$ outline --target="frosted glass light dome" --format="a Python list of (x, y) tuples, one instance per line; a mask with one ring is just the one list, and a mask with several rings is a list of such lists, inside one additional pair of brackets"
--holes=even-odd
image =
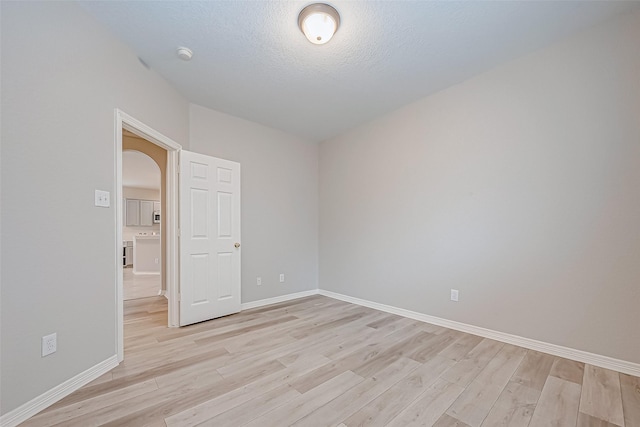
[(326, 4), (318, 3), (307, 6), (300, 12), (298, 22), (300, 29), (311, 43), (320, 45), (328, 42), (333, 37), (339, 26), (340, 22), (340, 18), (336, 9)]

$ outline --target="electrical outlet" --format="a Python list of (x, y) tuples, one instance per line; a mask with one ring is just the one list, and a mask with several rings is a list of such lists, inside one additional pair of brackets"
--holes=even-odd
[(155, 258), (155, 264), (159, 264), (159, 258)]
[(57, 350), (57, 335), (58, 334), (55, 333), (42, 337), (42, 357), (43, 357), (56, 352)]
[(106, 207), (106, 208), (110, 207), (110, 193), (107, 191), (95, 190), (95, 203), (94, 201), (95, 206), (100, 207)]
[(453, 301), (457, 302), (459, 297), (459, 291), (454, 289), (451, 289), (451, 292), (450, 297), (451, 301)]
[(284, 274), (280, 274), (279, 279), (280, 283), (284, 283), (285, 281), (285, 276)]
[(262, 281), (261, 277), (257, 277), (257, 286), (261, 286), (262, 285)]

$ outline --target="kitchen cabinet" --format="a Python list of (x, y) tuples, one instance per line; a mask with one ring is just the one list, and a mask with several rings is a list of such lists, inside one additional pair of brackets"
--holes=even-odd
[(125, 226), (138, 226), (140, 219), (140, 205), (139, 200), (135, 199), (126, 199), (125, 208)]
[(160, 274), (161, 258), (160, 239), (160, 235), (135, 235), (133, 243), (133, 274)]
[(154, 202), (146, 200), (140, 200), (140, 219), (139, 226), (149, 226), (153, 225), (153, 208)]
[(153, 226), (153, 213), (156, 203), (159, 208), (159, 201), (132, 199), (125, 199), (125, 226)]

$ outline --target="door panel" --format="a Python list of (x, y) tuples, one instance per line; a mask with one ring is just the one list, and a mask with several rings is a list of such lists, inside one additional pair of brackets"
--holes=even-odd
[(182, 150), (180, 156), (180, 326), (186, 325), (238, 312), (241, 308), (240, 289), (240, 164)]

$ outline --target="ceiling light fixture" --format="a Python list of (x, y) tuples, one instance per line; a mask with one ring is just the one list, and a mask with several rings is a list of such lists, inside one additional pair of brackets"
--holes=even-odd
[(333, 36), (338, 29), (340, 24), (340, 17), (336, 9), (324, 3), (315, 3), (307, 6), (301, 10), (298, 19), (298, 25), (309, 41), (314, 44), (323, 44), (328, 42)]

